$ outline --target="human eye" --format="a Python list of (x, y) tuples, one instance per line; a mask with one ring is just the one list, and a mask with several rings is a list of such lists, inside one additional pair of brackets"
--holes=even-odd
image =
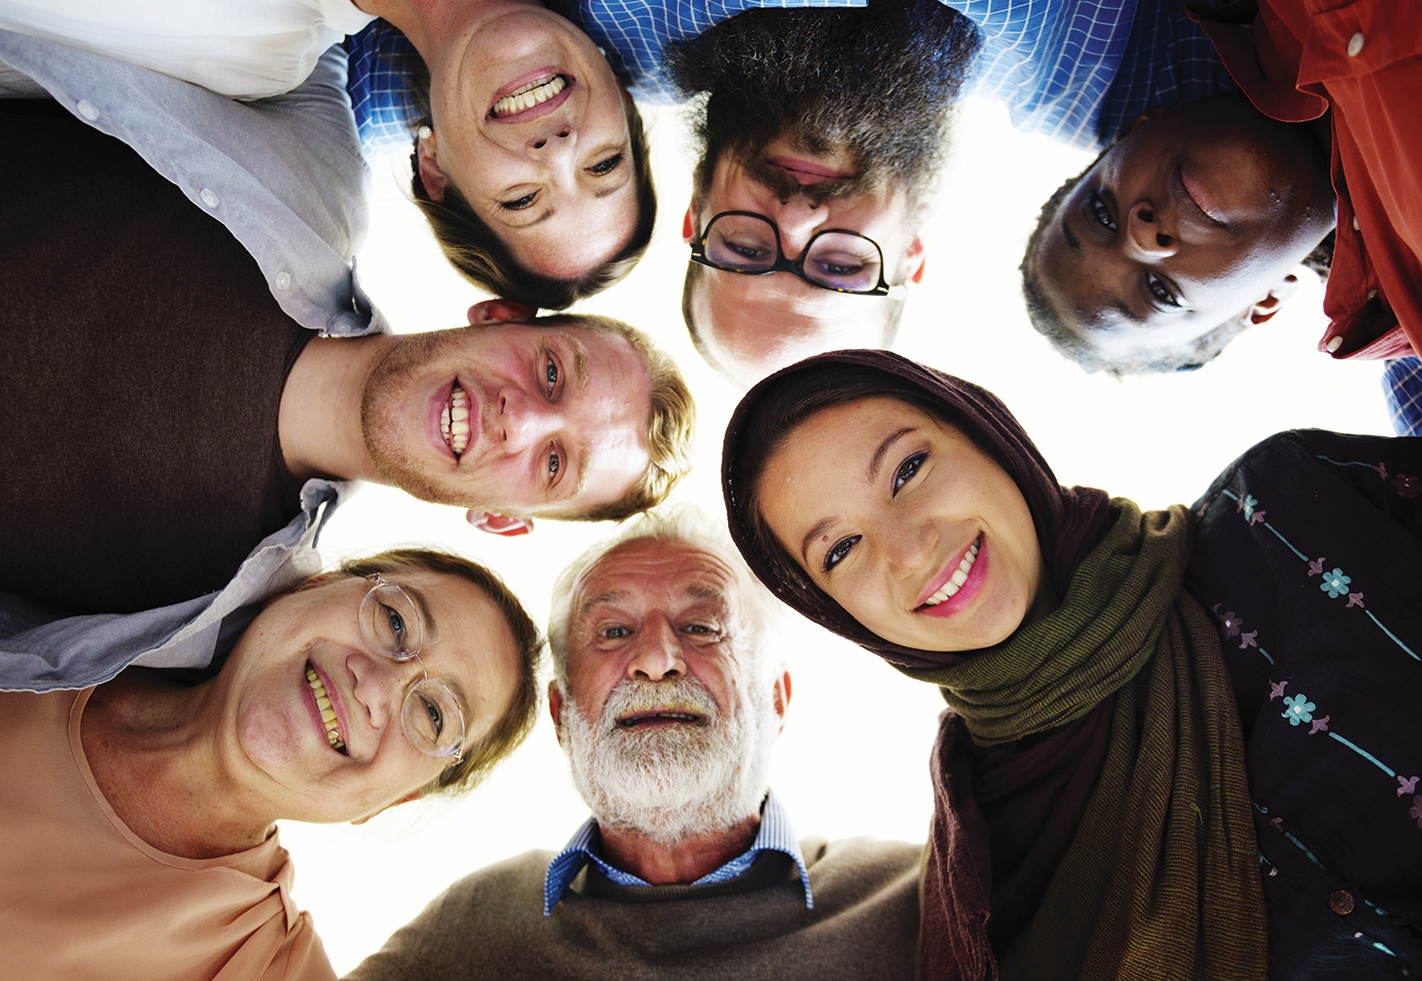
[(1170, 287), (1164, 280), (1152, 273), (1146, 272), (1146, 285), (1157, 307), (1179, 308), (1180, 304), (1179, 300)]
[(592, 165), (592, 166), (586, 169), (591, 173), (597, 176), (602, 176), (612, 172), (623, 162), (623, 156), (622, 152), (617, 152)]
[(1087, 207), (1093, 220), (1104, 228), (1112, 232), (1117, 230), (1116, 220), (1106, 202), (1098, 191), (1092, 191), (1088, 198)]
[(866, 263), (853, 256), (841, 255), (817, 257), (814, 264), (824, 276), (839, 277), (852, 275), (861, 271)]
[(547, 465), (550, 482), (556, 480), (562, 468), (562, 461), (558, 451), (555, 449), (550, 451)]
[(384, 621), (389, 633), (389, 639), (393, 649), (403, 649), (404, 643), (408, 633), (408, 629), (404, 618), (396, 609), (381, 603), (381, 608)]
[(615, 625), (602, 628), (597, 632), (599, 637), (606, 640), (615, 640), (624, 638), (631, 635), (631, 631), (628, 627), (621, 625)]
[(544, 381), (550, 398), (556, 393), (560, 377), (560, 371), (557, 363), (551, 355), (547, 354), (544, 367)]
[(769, 244), (762, 240), (750, 239), (732, 240), (728, 239), (725, 243), (726, 247), (740, 257), (750, 260), (760, 260), (771, 252)]
[(524, 210), (532, 206), (535, 202), (537, 198), (537, 193), (533, 192), (514, 199), (500, 202), (500, 208), (510, 211), (519, 211)]
[(842, 539), (833, 544), (826, 552), (822, 566), (823, 572), (827, 574), (843, 560), (860, 540), (863, 536), (853, 535)]
[(418, 695), (423, 711), (423, 720), (428, 726), (428, 734), (432, 740), (437, 740), (443, 730), (445, 723), (443, 712), (438, 704), (434, 700), (422, 695)]
[(893, 484), (893, 492), (895, 496), (902, 487), (916, 476), (928, 455), (925, 451), (910, 456), (901, 463), (895, 473)]

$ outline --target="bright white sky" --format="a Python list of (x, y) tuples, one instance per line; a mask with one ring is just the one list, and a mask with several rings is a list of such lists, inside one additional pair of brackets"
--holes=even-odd
[[(1320, 288), (1310, 273), (1284, 313), (1234, 342), (1216, 362), (1195, 373), (1126, 380), (1087, 375), (1059, 356), (1031, 329), (1022, 306), (1016, 266), (1041, 203), (1062, 180), (1086, 166), (1089, 156), (1013, 130), (1000, 106), (971, 100), (964, 104), (936, 218), (924, 237), (928, 247), (926, 284), (909, 298), (898, 347), (903, 354), (978, 382), (1000, 395), (1030, 432), (1063, 483), (1093, 484), (1152, 508), (1195, 499), (1223, 467), (1255, 442), (1281, 429), (1315, 427), (1360, 433), (1388, 434), (1377, 362), (1335, 363), (1314, 349), (1324, 327)], [(406, 804), (360, 827), (283, 824), (283, 840), (297, 862), (297, 902), (312, 912), (338, 974), (349, 970), (456, 879), (482, 866), (533, 848), (558, 850), (588, 813), (573, 789), (545, 713), (526, 745), (483, 786), (461, 802)], [(771, 778), (800, 835), (923, 840), (932, 806), (926, 765), (942, 702), (933, 688), (906, 679), (866, 653), (790, 614), (780, 650), (794, 677), (793, 700)], [(741, 393), (703, 366), (679, 318), (686, 250), (679, 237), (693, 163), (688, 132), (677, 108), (646, 109), (661, 210), (650, 252), (628, 279), (579, 308), (619, 317), (641, 328), (677, 360), (698, 400), (700, 424), (696, 469), (672, 496), (720, 516), (719, 457), (723, 427)], [(542, 522), (532, 536), (502, 541), (473, 531), (457, 509), (422, 504), (386, 487), (367, 487), (337, 513), (320, 545), (329, 562), (392, 544), (420, 543), (461, 552), (498, 570), (542, 625), (555, 573), (612, 527)], [(457, 326), (481, 295), (450, 270), (406, 195), (409, 165), (400, 154), (377, 161), (369, 238), (358, 262), (364, 285), (399, 331)]]

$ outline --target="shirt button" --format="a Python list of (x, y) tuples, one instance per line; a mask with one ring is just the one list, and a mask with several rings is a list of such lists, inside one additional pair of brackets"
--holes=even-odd
[(1360, 232), (1360, 225), (1358, 219), (1356, 215), (1354, 215), (1351, 222), (1353, 230), (1356, 232)]
[(201, 190), (199, 197), (210, 208), (216, 208), (219, 203), (219, 198), (211, 189), (205, 188)]
[(1366, 294), (1366, 299), (1370, 301), (1371, 300), (1377, 297), (1379, 291), (1375, 288), (1368, 290)]
[(291, 276), (285, 271), (281, 271), (275, 277), (274, 283), (278, 291), (285, 291), (291, 286)]
[(1365, 39), (1363, 32), (1357, 32), (1351, 38), (1347, 46), (1347, 53), (1349, 57), (1356, 57), (1364, 47)]
[(1333, 912), (1340, 915), (1346, 915), (1352, 912), (1354, 908), (1354, 899), (1349, 892), (1342, 890), (1336, 890), (1330, 894), (1329, 905)]
[(86, 100), (82, 100), (77, 103), (76, 109), (83, 117), (91, 122), (96, 120), (100, 117), (101, 113), (93, 104)]
[(1334, 353), (1341, 348), (1343, 341), (1342, 336), (1334, 336), (1326, 343), (1326, 350), (1330, 353)]

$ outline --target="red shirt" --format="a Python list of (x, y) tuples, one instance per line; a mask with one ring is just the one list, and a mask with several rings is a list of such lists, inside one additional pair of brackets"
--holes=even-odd
[(1190, 13), (1208, 35), (1232, 77), (1257, 109), (1280, 122), (1307, 122), (1332, 111), (1332, 178), (1337, 197), (1336, 247), (1323, 305), (1331, 321), (1318, 347), (1336, 358), (1384, 358), (1422, 351), (1422, 4), (1412, 0), (1239, 0), (1213, 9), (1192, 3)]

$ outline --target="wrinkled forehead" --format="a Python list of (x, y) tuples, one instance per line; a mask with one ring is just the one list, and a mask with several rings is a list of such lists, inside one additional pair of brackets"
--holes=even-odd
[(619, 544), (597, 560), (580, 576), (574, 592), (573, 616), (576, 623), (600, 604), (634, 606), (691, 604), (701, 601), (711, 601), (731, 608), (737, 604), (740, 576), (729, 560), (715, 550), (688, 541), (642, 538)]

